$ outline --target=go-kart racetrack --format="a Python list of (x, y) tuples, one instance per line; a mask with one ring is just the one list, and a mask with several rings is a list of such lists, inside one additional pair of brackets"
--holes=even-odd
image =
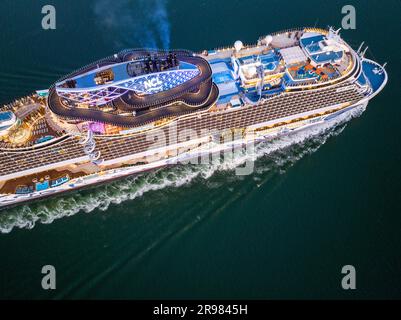
[[(201, 109), (206, 109), (212, 105), (218, 98), (219, 93), (217, 87), (212, 81), (212, 71), (208, 62), (202, 58), (195, 56), (189, 51), (180, 50), (178, 51), (173, 51), (179, 61), (196, 65), (200, 72), (198, 75), (182, 84), (175, 87), (170, 90), (140, 97), (131, 91), (111, 102), (118, 109), (129, 112), (136, 111), (136, 116), (127, 116), (110, 113), (95, 109), (90, 109), (75, 107), (71, 107), (63, 103), (57, 93), (56, 84), (49, 89), (48, 104), (51, 111), (60, 116), (70, 119), (78, 119), (86, 121), (94, 121), (112, 124), (117, 126), (130, 127), (137, 126), (160, 119), (172, 116), (177, 116)], [(97, 61), (65, 77), (59, 81), (57, 83), (103, 66), (109, 65), (126, 61), (137, 60), (152, 54), (158, 56), (166, 56), (170, 51), (144, 50), (146, 49), (134, 49), (132, 50), (125, 50), (114, 56)]]

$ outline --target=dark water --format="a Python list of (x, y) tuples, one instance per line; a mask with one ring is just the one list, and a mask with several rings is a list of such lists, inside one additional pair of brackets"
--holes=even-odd
[[(127, 1), (50, 1), (57, 8), (57, 30), (44, 32), (41, 28), (41, 7), (49, 1), (1, 1), (0, 102), (4, 103), (37, 89), (44, 89), (64, 73), (126, 47), (152, 46), (182, 48), (197, 50), (231, 44), (238, 38), (247, 43), (255, 41), (259, 35), (286, 28), (308, 25), (341, 25), (341, 6), (351, 2), (357, 9), (357, 29), (342, 32), (343, 36), (356, 47), (364, 40), (372, 49), (368, 55), (380, 62), (388, 61), (389, 82), (385, 90), (370, 103), (367, 110), (347, 124), (339, 124), (305, 139), (312, 132), (264, 146), (259, 150), (255, 173), (245, 177), (236, 176), (231, 161), (211, 167), (181, 167), (165, 170), (64, 197), (0, 213), (0, 225), (4, 233), (0, 235), (0, 298), (401, 298), (401, 176), (400, 41), (400, 1), (290, 1), (284, 6), (282, 1)], [(50, 292), (41, 289), (41, 267), (47, 264), (55, 265), (57, 272), (57, 290)], [(348, 264), (355, 266), (357, 273), (357, 291), (341, 290), (341, 267)]]

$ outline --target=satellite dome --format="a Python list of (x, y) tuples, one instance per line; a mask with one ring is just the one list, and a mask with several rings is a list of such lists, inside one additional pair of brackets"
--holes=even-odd
[(234, 47), (236, 51), (237, 52), (238, 52), (243, 48), (243, 44), (242, 41), (238, 40), (236, 42), (235, 40)]
[(267, 35), (265, 38), (265, 42), (267, 46), (270, 45), (271, 41), (272, 43), (273, 37), (271, 35)]

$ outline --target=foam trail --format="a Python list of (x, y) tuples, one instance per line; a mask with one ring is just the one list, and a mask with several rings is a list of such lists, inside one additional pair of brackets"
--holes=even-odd
[[(98, 209), (104, 211), (112, 204), (117, 204), (140, 197), (147, 192), (171, 187), (176, 188), (199, 180), (203, 183), (218, 171), (230, 171), (243, 164), (250, 159), (261, 159), (255, 165), (255, 178), (267, 171), (276, 171), (282, 173), (304, 156), (315, 151), (331, 137), (340, 134), (345, 127), (345, 123), (353, 118), (361, 115), (366, 107), (359, 107), (342, 114), (329, 122), (267, 142), (256, 145), (255, 152), (251, 155), (244, 151), (237, 154), (231, 159), (216, 159), (212, 164), (195, 166), (185, 165), (179, 165), (175, 167), (162, 169), (108, 184), (90, 191), (78, 192), (68, 195), (14, 208), (7, 211), (0, 212), (0, 232), (9, 233), (14, 228), (33, 228), (36, 222), (48, 224), (59, 218), (70, 216), (82, 211), (88, 213)], [(241, 179), (244, 177), (231, 175), (226, 179)]]
[(167, 0), (121, 0), (117, 1), (109, 0), (100, 0), (95, 3), (94, 11), (100, 28), (105, 29), (104, 35), (110, 40), (114, 41), (115, 45), (126, 47), (139, 46), (149, 48), (153, 48), (162, 47), (167, 50), (170, 46), (170, 25), (167, 10)]

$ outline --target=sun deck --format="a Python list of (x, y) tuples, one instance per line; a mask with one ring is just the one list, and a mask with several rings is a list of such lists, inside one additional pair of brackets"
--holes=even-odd
[(334, 29), (324, 30), (307, 28), (279, 33), (260, 38), (256, 45), (244, 45), (239, 41), (232, 47), (211, 50), (202, 52), (201, 56), (208, 60), (212, 68), (213, 74), (213, 80), (219, 88), (220, 96), (218, 103), (229, 103), (231, 99), (239, 98), (244, 104), (257, 102), (261, 98), (278, 94), (285, 91), (312, 85), (329, 84), (346, 75), (352, 70), (353, 58), (349, 48)]

